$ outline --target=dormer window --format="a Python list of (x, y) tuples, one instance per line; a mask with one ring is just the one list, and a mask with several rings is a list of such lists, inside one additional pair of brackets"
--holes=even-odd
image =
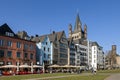
[(10, 36), (13, 37), (15, 35), (13, 33), (7, 32), (6, 31), (6, 36)]

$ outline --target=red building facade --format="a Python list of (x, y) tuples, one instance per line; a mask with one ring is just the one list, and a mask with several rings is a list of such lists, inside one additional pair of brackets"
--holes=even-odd
[[(1, 31), (0, 38), (0, 66), (7, 65), (17, 65), (17, 63), (18, 61), (20, 65), (27, 64), (27, 65), (31, 65), (31, 63), (36, 64), (36, 46), (35, 42), (33, 42), (29, 40), (22, 39), (17, 37), (11, 30), (10, 30), (6, 28), (10, 28), (6, 25), (7, 24), (3, 25), (0, 27), (0, 33)], [(3, 27), (5, 27), (6, 30), (5, 31)], [(2, 33), (3, 31), (4, 33), (4, 34)]]
[(20, 64), (26, 64), (30, 65), (32, 61), (35, 65), (36, 61), (36, 50), (35, 43), (30, 41), (20, 39), (9, 37), (4, 36), (0, 36), (0, 65), (10, 65), (8, 64), (16, 65), (18, 61)]

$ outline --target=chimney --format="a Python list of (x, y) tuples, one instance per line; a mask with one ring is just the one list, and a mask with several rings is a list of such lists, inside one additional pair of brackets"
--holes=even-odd
[(35, 36), (38, 37), (37, 33)]
[(55, 34), (55, 31), (53, 31), (53, 34)]

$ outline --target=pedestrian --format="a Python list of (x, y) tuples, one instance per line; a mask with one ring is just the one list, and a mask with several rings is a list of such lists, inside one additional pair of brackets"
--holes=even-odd
[(0, 77), (2, 74), (2, 70), (0, 70)]
[(10, 75), (12, 75), (12, 70), (9, 71)]
[(94, 69), (94, 74), (96, 74), (96, 70), (97, 71), (95, 67)]

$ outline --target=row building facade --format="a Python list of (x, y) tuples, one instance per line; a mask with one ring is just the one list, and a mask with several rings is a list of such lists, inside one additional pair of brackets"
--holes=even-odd
[(53, 33), (41, 36), (34, 37), (32, 40), (32, 41), (36, 41), (37, 51), (36, 55), (37, 54), (38, 55), (37, 58), (37, 62), (42, 63), (39, 65), (42, 65), (44, 63), (46, 65), (58, 64), (59, 65), (66, 65), (68, 61), (67, 59), (68, 53), (67, 55), (68, 51), (68, 44), (66, 36), (64, 31), (57, 32), (53, 31)]
[(0, 66), (9, 65), (17, 65), (18, 61), (19, 63), (19, 65), (25, 65), (23, 64), (30, 65), (31, 65), (31, 63), (37, 64), (36, 63), (36, 47), (35, 43), (29, 40), (26, 40), (18, 37), (17, 34), (14, 33), (7, 24), (2, 24), (4, 25), (0, 26)]
[[(75, 57), (76, 55), (75, 60), (75, 65), (78, 66), (84, 66), (88, 69), (94, 68), (98, 69), (99, 68), (103, 68), (104, 64), (104, 55), (103, 48), (101, 46), (100, 47), (98, 43), (93, 41), (89, 41), (87, 38), (87, 26), (88, 25), (84, 24), (84, 31), (82, 28), (82, 23), (79, 17), (79, 14), (77, 14), (76, 21), (75, 23), (74, 30), (72, 30), (72, 26), (73, 25), (69, 24), (69, 33), (68, 37), (70, 40), (71, 38), (75, 46)], [(71, 54), (70, 52), (67, 54)], [(100, 67), (101, 66), (103, 67)]]
[(55, 65), (53, 64), (62, 65), (67, 65), (80, 66), (84, 66), (89, 69), (93, 68), (94, 67), (97, 69), (101, 67), (99, 66), (103, 66), (104, 62), (104, 54), (103, 49), (97, 42), (89, 41), (87, 38), (87, 26), (85, 23), (84, 27), (84, 31), (82, 28), (82, 24), (78, 13), (76, 19), (74, 29), (73, 31), (72, 26), (70, 23), (69, 28), (69, 34), (67, 39), (65, 32), (66, 31), (55, 32), (54, 30), (52, 33), (40, 36), (38, 35), (30, 37), (28, 36), (27, 32), (24, 31), (20, 32), (20, 31), (16, 34), (11, 30), (7, 24), (0, 26), (0, 65), (9, 64), (15, 64), (19, 61), (20, 64), (26, 64), (30, 65), (31, 62), (33, 62), (33, 64), (49, 66), (50, 65)]

